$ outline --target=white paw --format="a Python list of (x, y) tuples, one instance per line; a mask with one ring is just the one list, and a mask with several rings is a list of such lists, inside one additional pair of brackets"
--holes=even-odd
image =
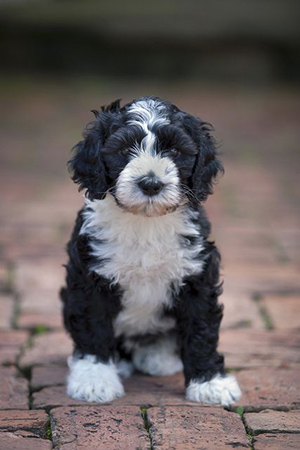
[(78, 400), (103, 403), (112, 401), (115, 399), (124, 395), (124, 389), (117, 373), (115, 365), (111, 362), (105, 364), (100, 362), (96, 362), (95, 356), (91, 355), (85, 355), (84, 359), (77, 359), (73, 357), (68, 357), (68, 363), (70, 370), (67, 380), (67, 395)]
[(164, 338), (151, 345), (139, 347), (134, 351), (133, 360), (134, 366), (140, 371), (155, 376), (165, 376), (172, 375), (183, 370), (183, 366), (182, 361), (176, 353), (176, 343), (174, 339), (168, 338)]
[(125, 379), (130, 377), (133, 373), (134, 371), (134, 367), (132, 362), (124, 360), (119, 360), (116, 364), (117, 372), (119, 376)]
[(217, 374), (215, 377), (208, 381), (201, 383), (195, 380), (191, 380), (187, 388), (186, 392), (186, 396), (187, 400), (196, 402), (215, 403), (219, 403), (224, 406), (228, 406), (239, 399), (241, 396), (241, 392), (238, 383), (233, 375), (224, 375)]

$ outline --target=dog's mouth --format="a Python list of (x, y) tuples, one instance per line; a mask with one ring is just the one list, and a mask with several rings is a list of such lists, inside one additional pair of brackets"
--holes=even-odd
[(169, 205), (171, 204), (164, 204), (157, 200), (159, 199), (151, 198), (147, 199), (145, 202), (137, 204), (125, 204), (119, 199), (116, 194), (115, 199), (119, 207), (123, 209), (124, 211), (129, 212), (136, 215), (140, 215), (148, 217), (157, 217), (166, 215), (173, 212), (181, 205), (180, 201), (175, 204)]

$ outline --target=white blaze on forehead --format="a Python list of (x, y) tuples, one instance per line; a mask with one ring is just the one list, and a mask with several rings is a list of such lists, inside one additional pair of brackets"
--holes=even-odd
[(156, 136), (152, 132), (148, 132), (146, 136), (143, 139), (141, 143), (141, 147), (144, 152), (149, 155), (155, 155), (154, 147), (155, 147)]
[(128, 125), (139, 125), (147, 134), (152, 126), (156, 124), (169, 124), (170, 122), (166, 115), (166, 110), (164, 105), (158, 100), (149, 99), (147, 100), (142, 100), (132, 104), (128, 110), (128, 112), (132, 114), (133, 118), (128, 121)]
[(141, 144), (141, 149), (148, 153), (154, 154), (154, 149), (156, 137), (155, 136), (151, 129), (154, 125), (166, 125), (170, 123), (170, 120), (166, 118), (166, 113), (165, 106), (158, 100), (149, 99), (147, 100), (143, 100), (132, 104), (128, 111), (133, 117), (126, 123), (129, 125), (136, 125), (141, 127), (146, 134)]

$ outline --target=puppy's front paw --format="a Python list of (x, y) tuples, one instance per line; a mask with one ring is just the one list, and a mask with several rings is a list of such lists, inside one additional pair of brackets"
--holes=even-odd
[(111, 362), (107, 364), (96, 362), (94, 355), (85, 355), (85, 359), (77, 359), (71, 356), (68, 360), (68, 363), (70, 370), (67, 380), (67, 395), (78, 400), (103, 403), (112, 401), (124, 395), (124, 389), (117, 373), (115, 365)]
[(187, 388), (186, 392), (186, 396), (187, 400), (196, 402), (215, 403), (219, 403), (224, 406), (228, 406), (239, 399), (241, 396), (241, 392), (238, 383), (233, 375), (225, 375), (217, 374), (215, 377), (208, 381), (204, 382), (200, 382), (195, 380), (191, 380)]

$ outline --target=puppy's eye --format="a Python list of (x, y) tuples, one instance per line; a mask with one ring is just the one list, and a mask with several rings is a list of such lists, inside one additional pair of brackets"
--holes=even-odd
[(174, 148), (169, 150), (165, 153), (169, 156), (175, 159), (176, 158), (180, 155), (180, 151), (177, 149)]
[(123, 156), (125, 157), (129, 154), (129, 150), (126, 148), (124, 148), (120, 150), (119, 151), (118, 153)]

